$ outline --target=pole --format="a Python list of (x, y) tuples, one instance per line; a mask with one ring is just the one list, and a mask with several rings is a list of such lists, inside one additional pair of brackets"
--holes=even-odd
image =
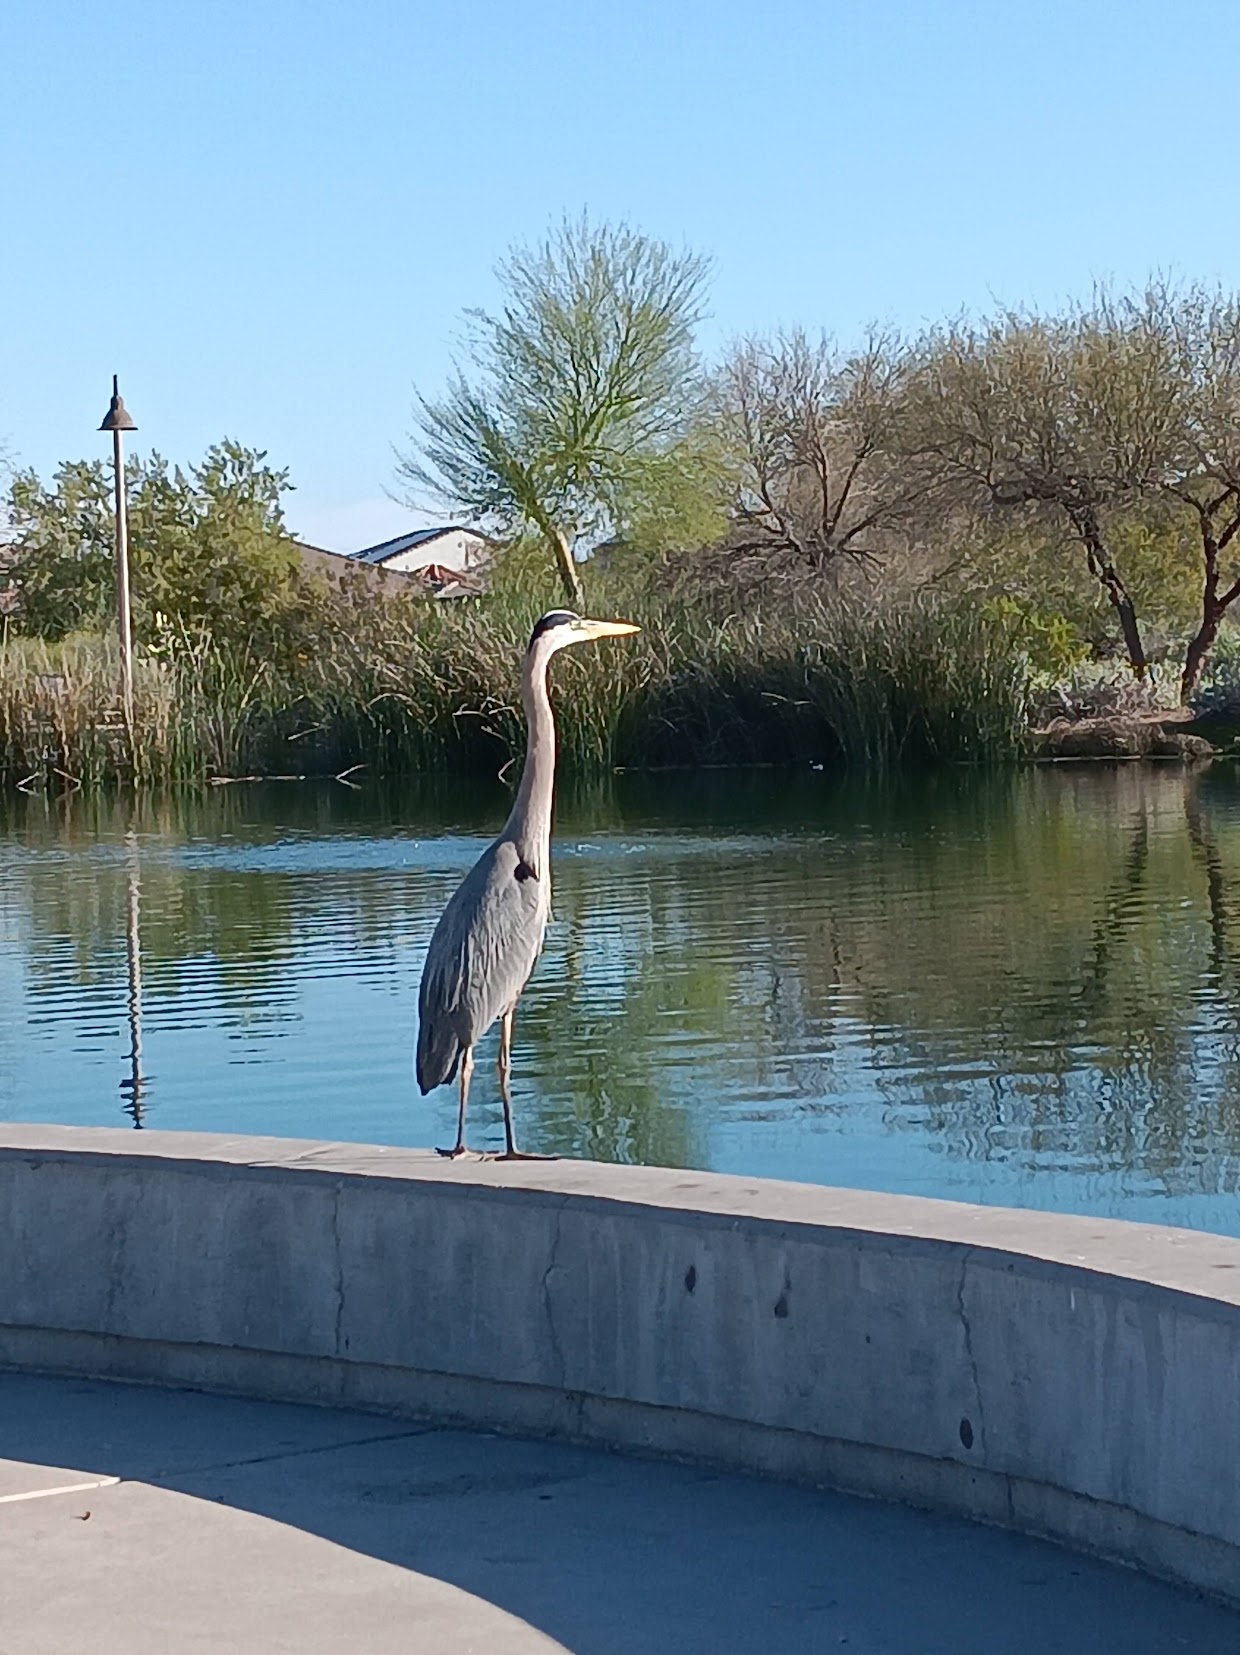
[(132, 648), (127, 532), (125, 475), (121, 432), (120, 428), (113, 430), (115, 485), (117, 616), (121, 675), (121, 696), (125, 728), (132, 748), (134, 728)]

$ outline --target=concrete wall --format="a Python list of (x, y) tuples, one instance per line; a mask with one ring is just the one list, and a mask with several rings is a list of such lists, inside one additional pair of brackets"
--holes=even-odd
[(700, 1174), (572, 1163), (443, 1163), (425, 1152), (273, 1140), (11, 1126), (0, 1128), (0, 1365), (123, 1376), (404, 1413), (635, 1447), (900, 1498), (1067, 1540), (1240, 1601), (1240, 1241), (1188, 1232)]

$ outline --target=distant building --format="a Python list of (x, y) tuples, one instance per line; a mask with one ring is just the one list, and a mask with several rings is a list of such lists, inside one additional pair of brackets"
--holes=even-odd
[(459, 525), (413, 531), (354, 553), (338, 553), (298, 540), (295, 544), (305, 571), (337, 581), (361, 579), (370, 590), (416, 590), (442, 599), (472, 596), (484, 590), (493, 545), (485, 536)]
[(434, 569), (437, 578), (429, 583), (445, 585), (447, 576), (459, 581), (463, 578), (480, 584), (492, 556), (492, 544), (485, 536), (466, 527), (453, 525), (413, 531), (351, 554), (352, 561), (400, 574), (416, 574)]
[(373, 592), (396, 592), (407, 588), (410, 584), (407, 577), (395, 573), (390, 574), (381, 567), (360, 567), (350, 555), (331, 551), (300, 540), (294, 540), (294, 546), (300, 558), (304, 572), (335, 585), (352, 587), (360, 582), (362, 587)]
[(293, 545), (300, 557), (305, 571), (311, 574), (320, 574), (338, 578), (342, 573), (347, 572), (350, 562), (349, 554), (341, 554), (294, 538)]

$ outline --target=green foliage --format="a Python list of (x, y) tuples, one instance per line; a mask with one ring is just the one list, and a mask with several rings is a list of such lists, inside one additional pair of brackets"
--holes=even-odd
[[(1069, 676), (1088, 658), (1112, 656), (1117, 646), (1113, 612), (1099, 583), (1089, 573), (1078, 544), (1055, 518), (1032, 514), (1025, 518), (987, 518), (980, 527), (960, 535), (955, 583), (987, 602), (992, 612), (1020, 622), (1022, 643), (1037, 674), (1051, 679)], [(1107, 539), (1143, 623), (1151, 658), (1177, 651), (1194, 624), (1200, 600), (1197, 552), (1190, 523), (1154, 504), (1106, 514)]]
[(201, 630), (220, 638), (266, 637), (273, 622), (291, 597), (300, 562), (283, 522), (280, 498), (288, 486), (288, 472), (267, 466), (265, 454), (227, 441), (212, 447), (202, 463), (184, 472), (153, 456), (138, 475), (130, 509), (135, 616), (144, 634), (149, 636), (159, 614), (188, 630)]
[(567, 554), (575, 539), (620, 529), (640, 503), (665, 493), (671, 476), (684, 474), (669, 457), (683, 439), (695, 368), (693, 334), (707, 269), (703, 261), (620, 225), (595, 227), (585, 218), (565, 222), (536, 248), (516, 248), (497, 271), (505, 296), (502, 313), (471, 312), (468, 345), (470, 371), (458, 370), (441, 399), (421, 399), (415, 451), (401, 461), (400, 472), (410, 484), (504, 537), (534, 530), (553, 550), (568, 588), (575, 578)]
[(1200, 550), (1195, 525), (1186, 513), (1169, 511), (1163, 502), (1153, 501), (1115, 517), (1109, 534), (1117, 563), (1124, 569), (1126, 583), (1139, 613), (1145, 618), (1151, 643), (1158, 639), (1171, 643), (1177, 654), (1199, 619), (1201, 600)]
[(1204, 686), (1213, 689), (1225, 688), (1231, 692), (1240, 686), (1240, 630), (1231, 622), (1224, 625), (1212, 655), (1208, 670), (1204, 676)]
[[(271, 637), (278, 615), (291, 599), (300, 563), (283, 524), (280, 500), (288, 485), (287, 473), (267, 466), (265, 454), (225, 441), (211, 448), (202, 463), (183, 471), (155, 455), (127, 466), (129, 545), (135, 638), (153, 639), (165, 619), (176, 627), (236, 641)], [(25, 631), (53, 639), (103, 621), (114, 605), (114, 509), (111, 470), (103, 461), (62, 463), (48, 488), (30, 471), (19, 474), (9, 490), (9, 515), (13, 526), (11, 554), (21, 596), (20, 627)]]
[(59, 638), (81, 627), (101, 623), (115, 602), (113, 489), (102, 462), (62, 462), (47, 489), (30, 469), (18, 472), (9, 489), (7, 507), (11, 527), (9, 553), (11, 577), (20, 586), (22, 628), (39, 635)]
[(137, 662), (135, 688), (141, 731), (135, 771), (131, 771), (124, 728), (117, 705), (118, 659), (114, 636), (77, 632), (54, 642), (37, 637), (7, 636), (0, 643), (0, 769), (9, 783), (40, 782), (60, 789), (74, 782), (95, 786), (122, 777), (151, 782), (179, 779), (181, 773), (169, 732), (177, 716), (176, 684), (172, 679)]
[(1053, 684), (1071, 676), (1089, 657), (1089, 647), (1068, 617), (1050, 610), (1044, 610), (1012, 596), (1001, 596), (989, 600), (983, 607), (982, 614), (1004, 628), (1015, 646), (1020, 648), (1034, 678)]
[[(1240, 588), (1239, 301), (1201, 290), (1094, 299), (1047, 316), (1004, 311), (931, 329), (913, 344), (875, 329), (852, 351), (798, 329), (733, 345), (710, 374), (697, 365), (693, 338), (707, 272), (703, 261), (620, 225), (596, 227), (581, 218), (503, 262), (501, 308), (470, 314), (467, 361), (438, 400), (423, 399), (404, 477), (500, 537), (489, 596), (442, 605), (356, 580), (306, 581), (280, 511), (289, 478), (260, 452), (225, 441), (185, 471), (155, 456), (131, 466), (128, 478), (141, 749), (131, 759), (138, 779), (252, 770), (498, 766), (519, 753), (524, 737), (516, 675), (532, 619), (588, 578), (594, 608), (640, 621), (641, 638), (560, 661), (562, 744), (569, 767), (815, 760), (878, 766), (1013, 754), (1023, 745), (1030, 683), (1058, 682), (1124, 647), (1136, 672), (1189, 646), (1185, 696)], [(115, 670), (105, 643), (113, 609), (112, 486), (104, 462), (62, 464), (47, 487), (30, 471), (12, 478), (0, 582), (17, 580), (22, 609), (9, 627), (63, 647), (10, 643), (0, 701), (6, 773), (125, 774), (131, 762), (115, 745)], [(578, 566), (572, 548), (603, 541), (607, 555)]]
[(729, 505), (734, 486), (727, 455), (715, 434), (704, 423), (692, 427), (685, 437), (660, 453), (652, 455), (618, 504), (616, 527), (623, 553), (641, 561), (690, 552), (721, 539), (729, 525)]
[[(1029, 672), (1007, 620), (943, 599), (862, 608), (814, 597), (793, 608), (774, 602), (732, 615), (657, 597), (646, 582), (599, 576), (599, 609), (637, 619), (644, 630), (632, 639), (571, 651), (556, 662), (554, 692), (565, 773), (597, 774), (615, 766), (820, 762), (882, 769), (903, 763), (1007, 758), (1022, 750)], [(526, 737), (519, 690), (520, 664), (532, 622), (541, 607), (515, 589), (491, 598), (439, 604), (369, 593), (322, 593), (297, 615), (303, 649), (286, 649), (279, 662), (258, 647), (171, 630), (136, 661), (137, 749), (132, 773), (139, 782), (254, 773), (335, 773), (358, 763), (391, 774), (431, 769), (491, 771), (520, 759)], [(0, 768), (12, 781), (34, 776), (58, 787), (57, 773), (90, 782), (131, 773), (115, 708), (115, 655), (110, 641), (76, 636), (59, 643), (15, 639), (0, 647)]]

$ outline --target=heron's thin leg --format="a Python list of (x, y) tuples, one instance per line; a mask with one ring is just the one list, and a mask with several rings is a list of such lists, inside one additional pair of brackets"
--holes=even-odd
[(450, 1150), (437, 1150), (439, 1154), (447, 1158), (456, 1158), (466, 1153), (464, 1138), (465, 1122), (469, 1088), (473, 1069), (472, 1047), (465, 1047), (462, 1054), (460, 1072), (458, 1130), (455, 1146)]
[(513, 1124), (509, 1081), (511, 1064), (511, 1043), (516, 1009), (515, 1004), (501, 1017), (501, 1033), (498, 1066), (501, 1096), (503, 1103), (506, 1140), (506, 1149), (501, 1159), (540, 1160), (555, 1158), (538, 1154), (519, 1151), (516, 1146)]
[(512, 1117), (510, 1085), (511, 1045), (515, 1011), (515, 1005), (502, 1014), (498, 1064), (498, 1077), (503, 1106), (506, 1143), (506, 1155), (517, 1156)]

